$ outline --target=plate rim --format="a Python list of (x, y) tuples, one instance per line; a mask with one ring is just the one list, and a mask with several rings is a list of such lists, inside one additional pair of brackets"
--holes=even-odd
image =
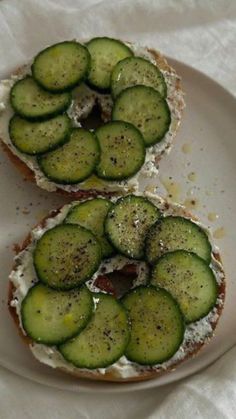
[[(228, 350), (224, 350), (221, 354), (220, 352), (210, 360), (206, 359), (201, 365), (197, 364), (186, 375), (185, 373), (181, 374), (181, 364), (177, 369), (180, 374), (174, 374), (175, 370), (167, 373), (160, 377), (145, 381), (130, 383), (114, 383), (79, 379), (79, 383), (55, 383), (55, 379), (51, 381), (47, 381), (47, 375), (44, 379), (40, 377), (36, 377), (37, 372), (34, 372), (31, 376), (19, 366), (16, 368), (11, 368), (10, 362), (5, 362), (0, 359), (0, 366), (19, 376), (34, 382), (51, 388), (75, 392), (82, 393), (92, 393), (96, 392), (101, 394), (104, 393), (122, 393), (136, 391), (146, 390), (164, 386), (182, 380), (202, 371), (204, 368), (208, 367), (218, 360)], [(229, 89), (222, 85), (219, 81), (215, 80), (210, 76), (204, 72), (184, 62), (171, 57), (165, 54), (165, 57), (173, 68), (183, 67), (185, 71), (189, 71), (193, 72), (217, 89), (220, 90), (220, 94), (227, 95), (232, 104), (236, 107), (236, 97)], [(180, 77), (182, 86), (184, 91), (184, 81), (180, 75)], [(192, 359), (185, 361), (183, 365), (191, 362), (193, 358)], [(64, 374), (68, 380), (69, 375)], [(47, 367), (50, 372), (51, 368)]]

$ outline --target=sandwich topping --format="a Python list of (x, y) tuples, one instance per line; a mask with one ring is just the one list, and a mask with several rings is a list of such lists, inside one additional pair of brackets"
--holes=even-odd
[(45, 49), (36, 56), (31, 65), (24, 66), (18, 73), (0, 84), (0, 138), (10, 148), (11, 152), (22, 160), (34, 173), (37, 184), (48, 191), (63, 190), (69, 192), (92, 189), (100, 191), (135, 191), (138, 187), (140, 176), (151, 177), (158, 173), (158, 162), (164, 152), (168, 152), (180, 121), (184, 103), (179, 77), (166, 63), (162, 56), (152, 50), (108, 38), (96, 38), (83, 45), (75, 41), (62, 42)]
[[(60, 367), (68, 371), (85, 370), (92, 374), (112, 372), (118, 378), (136, 377), (142, 374), (174, 368), (175, 364), (192, 354), (211, 337), (223, 307), (224, 295), (224, 275), (217, 251), (210, 242), (208, 234), (202, 226), (187, 216), (183, 208), (177, 205), (168, 205), (159, 197), (146, 192), (145, 196), (138, 194), (109, 200), (99, 197), (70, 203), (61, 208), (57, 214), (50, 217), (42, 224), (32, 230), (28, 245), (16, 257), (15, 266), (10, 276), (14, 289), (11, 305), (16, 311), (22, 332), (31, 339), (30, 347), (33, 353), (40, 361), (53, 367)], [(177, 236), (175, 228), (180, 232)]]
[[(140, 179), (158, 174), (158, 163), (162, 155), (169, 151), (185, 106), (179, 78), (163, 57), (155, 51), (107, 37), (98, 37), (81, 44), (75, 40), (62, 42), (51, 46), (38, 53), (31, 63), (21, 68), (16, 75), (0, 83), (0, 137), (10, 151), (30, 168), (38, 185), (49, 191), (75, 192), (93, 190), (102, 194), (65, 205), (32, 230), (15, 262), (10, 278), (12, 289), (10, 305), (35, 357), (45, 364), (72, 372), (108, 375), (121, 380), (142, 376), (149, 377), (153, 374), (173, 369), (182, 361), (195, 354), (212, 336), (223, 307), (225, 291), (224, 274), (218, 251), (212, 243), (208, 232), (179, 205), (171, 205), (156, 195), (138, 192)], [(120, 192), (121, 197), (103, 198), (102, 193)]]

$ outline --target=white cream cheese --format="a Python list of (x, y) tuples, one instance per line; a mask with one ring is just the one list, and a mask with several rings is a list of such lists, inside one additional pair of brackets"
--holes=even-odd
[[(129, 361), (124, 355), (118, 361), (108, 368), (89, 370), (90, 372), (95, 374), (98, 372), (102, 374), (111, 371), (115, 376), (125, 378), (137, 376), (147, 369), (152, 371), (159, 370), (165, 370), (184, 358), (187, 353), (191, 353), (194, 344), (206, 342), (212, 336), (213, 332), (211, 322), (217, 321), (218, 317), (217, 310), (214, 308), (207, 316), (197, 322), (187, 325), (183, 342), (180, 348), (171, 359), (161, 364), (150, 367), (145, 367)], [(22, 301), (29, 289), (37, 280), (36, 274), (33, 265), (32, 253), (36, 242), (43, 234), (47, 230), (62, 222), (66, 215), (72, 204), (68, 204), (63, 207), (55, 217), (48, 218), (44, 227), (37, 227), (31, 231), (31, 243), (20, 253), (15, 257), (16, 267), (11, 273), (9, 279), (13, 282), (15, 289), (11, 305), (15, 308), (19, 318), (22, 330), (20, 311)], [(34, 355), (39, 361), (48, 365), (54, 368), (62, 368), (71, 371), (82, 370), (76, 368), (65, 360), (55, 347), (48, 347), (42, 344), (33, 343), (29, 346)], [(95, 293), (100, 290), (94, 286), (95, 279), (102, 273), (108, 273), (121, 268), (131, 261), (123, 256), (119, 255), (108, 260), (103, 261), (99, 269), (93, 277), (87, 283), (88, 288)], [(172, 204), (167, 208), (166, 203), (163, 199), (146, 191), (145, 195), (166, 215), (178, 215), (187, 216), (183, 207), (176, 204)], [(211, 266), (215, 274), (219, 286), (225, 278), (221, 264), (215, 258), (213, 253), (218, 254), (218, 249), (213, 246), (212, 261)], [(145, 262), (132, 261), (138, 265), (138, 277), (133, 286), (145, 284), (148, 276), (148, 269)], [(223, 306), (223, 297), (219, 295), (217, 303)], [(111, 200), (116, 201), (114, 196)], [(202, 225), (198, 223), (202, 228)]]
[[(18, 76), (12, 76), (10, 79), (1, 81), (0, 86), (0, 139), (10, 148), (11, 152), (21, 159), (34, 173), (36, 182), (41, 188), (51, 192), (60, 189), (69, 192), (74, 192), (81, 190), (95, 189), (99, 191), (121, 191), (121, 193), (131, 191), (137, 191), (140, 177), (154, 177), (158, 172), (157, 164), (163, 153), (169, 152), (173, 138), (180, 123), (181, 117), (181, 113), (185, 105), (183, 97), (183, 92), (177, 88), (179, 79), (174, 70), (168, 71), (162, 71), (167, 85), (167, 100), (171, 114), (171, 124), (169, 130), (161, 141), (152, 147), (147, 149), (145, 163), (139, 172), (134, 176), (128, 180), (117, 182), (111, 182), (99, 179), (93, 175), (85, 181), (74, 185), (66, 185), (58, 184), (49, 180), (41, 171), (35, 157), (26, 155), (17, 150), (12, 143), (9, 136), (8, 129), (9, 121), (13, 114), (9, 98), (10, 89), (16, 80), (21, 78), (29, 73), (30, 66), (26, 64)], [(96, 103), (100, 105), (104, 121), (109, 121), (112, 108), (112, 100), (110, 95), (105, 95), (94, 91), (84, 84), (74, 90), (72, 104), (68, 111), (69, 116), (71, 117), (75, 126), (80, 126), (79, 119), (88, 115)], [(156, 65), (155, 57), (147, 49), (136, 44), (129, 44), (135, 54), (147, 58)]]

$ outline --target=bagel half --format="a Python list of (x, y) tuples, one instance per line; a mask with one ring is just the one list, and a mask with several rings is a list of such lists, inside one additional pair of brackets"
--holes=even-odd
[[(23, 262), (27, 254), (33, 269), (32, 259), (31, 255), (36, 242), (45, 231), (62, 222), (72, 204), (68, 204), (52, 212), (35, 227), (28, 235), (22, 244), (18, 248), (13, 269), (10, 275), (9, 290), (9, 309), (12, 316), (21, 336), (38, 360), (54, 368), (58, 368), (66, 373), (73, 374), (75, 377), (114, 382), (129, 382), (146, 380), (151, 379), (175, 370), (181, 363), (196, 355), (203, 346), (211, 340), (222, 312), (225, 296), (225, 278), (220, 256), (218, 249), (212, 245), (211, 266), (215, 274), (218, 285), (218, 297), (215, 305), (208, 315), (194, 323), (187, 325), (184, 339), (180, 347), (173, 357), (164, 363), (153, 366), (145, 366), (136, 364), (127, 360), (124, 356), (114, 364), (109, 367), (92, 370), (77, 368), (65, 360), (55, 347), (51, 347), (33, 342), (25, 333), (22, 326), (20, 312), (20, 308), (21, 302), (29, 289), (32, 285), (31, 281), (27, 286), (24, 282), (24, 266)], [(160, 209), (164, 215), (175, 215), (187, 218), (199, 224), (197, 220), (180, 205), (168, 203), (158, 196), (148, 193), (143, 194)], [(111, 272), (115, 269), (120, 269), (130, 263), (137, 263), (137, 267), (140, 262), (128, 259), (124, 257), (118, 256), (114, 264), (107, 268), (106, 272)], [(99, 268), (98, 273), (104, 271)], [(111, 198), (115, 200), (118, 198)]]
[[(86, 191), (97, 193), (126, 193), (138, 190), (140, 178), (147, 177), (154, 177), (158, 172), (158, 164), (162, 156), (170, 150), (181, 121), (183, 111), (185, 104), (183, 99), (184, 95), (181, 87), (180, 78), (162, 55), (157, 50), (142, 47), (137, 44), (126, 43), (133, 50), (134, 54), (148, 59), (162, 71), (167, 85), (167, 100), (171, 113), (171, 124), (169, 129), (162, 140), (153, 146), (148, 148), (146, 152), (146, 159), (144, 164), (138, 173), (129, 179), (117, 182), (112, 182), (100, 179), (94, 175), (82, 182), (74, 185), (64, 185), (55, 183), (47, 178), (40, 169), (35, 157), (25, 155), (15, 148), (10, 139), (8, 132), (8, 125), (13, 112), (10, 105), (9, 98), (9, 93), (11, 88), (15, 81), (25, 76), (30, 70), (29, 64), (18, 68), (14, 74), (7, 80), (2, 80), (0, 84), (0, 138), (4, 149), (13, 163), (23, 174), (25, 179), (35, 182), (40, 187), (51, 192), (55, 191), (60, 193), (69, 195), (71, 198), (76, 199), (86, 195)], [(86, 85), (82, 85), (77, 88), (72, 105), (67, 112), (74, 122), (74, 126), (80, 126), (80, 120), (86, 117), (92, 110), (94, 106), (98, 103), (101, 110), (101, 117), (104, 123), (109, 121), (111, 117), (112, 102), (111, 95), (97, 93)]]

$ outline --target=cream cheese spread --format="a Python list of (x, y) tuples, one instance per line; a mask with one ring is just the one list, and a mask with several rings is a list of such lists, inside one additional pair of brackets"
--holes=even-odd
[[(10, 105), (10, 90), (15, 81), (25, 76), (30, 70), (30, 65), (25, 65), (16, 77), (16, 74), (9, 79), (0, 81), (0, 138), (9, 148), (13, 154), (20, 158), (34, 173), (37, 185), (46, 190), (52, 192), (58, 189), (70, 192), (76, 192), (80, 190), (97, 189), (95, 190), (110, 192), (119, 191), (122, 193), (138, 190), (139, 182), (140, 178), (154, 177), (158, 172), (158, 162), (164, 152), (169, 152), (174, 136), (180, 123), (182, 110), (185, 107), (182, 90), (176, 87), (180, 80), (174, 70), (166, 71), (162, 71), (164, 77), (167, 85), (167, 100), (171, 114), (171, 124), (169, 130), (161, 141), (146, 150), (146, 157), (145, 162), (140, 171), (134, 176), (128, 180), (116, 182), (111, 182), (100, 179), (93, 175), (83, 182), (73, 185), (66, 185), (58, 184), (49, 180), (40, 169), (37, 160), (34, 156), (29, 156), (18, 151), (12, 143), (9, 136), (8, 129), (9, 120), (13, 115), (13, 111)], [(100, 94), (83, 84), (73, 91), (73, 98), (72, 103), (67, 112), (73, 121), (74, 126), (79, 127), (81, 125), (79, 121), (81, 117), (84, 118), (90, 113), (96, 103), (98, 103), (101, 109), (101, 115), (105, 122), (110, 119), (112, 107), (112, 100), (110, 95)], [(137, 44), (129, 44), (129, 47), (133, 50), (135, 54), (144, 57), (148, 59), (156, 65), (156, 61), (153, 54), (144, 47), (142, 47)]]
[[(194, 344), (206, 342), (213, 334), (211, 322), (217, 321), (218, 317), (216, 307), (206, 317), (194, 323), (187, 325), (183, 342), (179, 349), (172, 358), (165, 362), (151, 367), (147, 367), (131, 362), (124, 355), (115, 363), (109, 367), (93, 370), (89, 370), (92, 375), (98, 373), (104, 374), (111, 371), (115, 376), (125, 378), (137, 376), (146, 370), (151, 371), (165, 370), (184, 358), (186, 354), (191, 353)], [(33, 258), (32, 254), (37, 240), (44, 234), (44, 232), (62, 222), (66, 216), (70, 208), (73, 203), (63, 206), (57, 215), (48, 218), (44, 226), (38, 226), (31, 231), (31, 243), (21, 252), (15, 258), (16, 268), (10, 273), (10, 280), (13, 282), (15, 289), (11, 303), (11, 306), (15, 308), (20, 321), (20, 325), (24, 333), (21, 321), (20, 311), (22, 301), (33, 284), (38, 281), (33, 264)], [(36, 358), (41, 362), (55, 368), (62, 368), (69, 371), (81, 371), (65, 360), (59, 352), (56, 347), (49, 347), (43, 344), (33, 343), (30, 348)], [(108, 273), (121, 268), (132, 261), (131, 260), (119, 255), (110, 259), (103, 261), (99, 269), (90, 280), (86, 283), (89, 289), (94, 292), (98, 292), (100, 290), (94, 286), (95, 279), (102, 273)], [(167, 209), (166, 202), (161, 198), (147, 191), (145, 194), (165, 215), (177, 215), (186, 216), (185, 210), (182, 206), (175, 204), (170, 204)], [(224, 279), (224, 273), (221, 265), (214, 256), (218, 251), (217, 247), (213, 247), (211, 266), (213, 270), (219, 286)], [(145, 262), (135, 261), (131, 263), (136, 263), (138, 267), (138, 276), (133, 286), (145, 284), (148, 276), (148, 269)], [(223, 296), (219, 295), (217, 303), (223, 306)], [(111, 199), (115, 202), (117, 198), (114, 197)], [(203, 228), (201, 224), (197, 223)]]

